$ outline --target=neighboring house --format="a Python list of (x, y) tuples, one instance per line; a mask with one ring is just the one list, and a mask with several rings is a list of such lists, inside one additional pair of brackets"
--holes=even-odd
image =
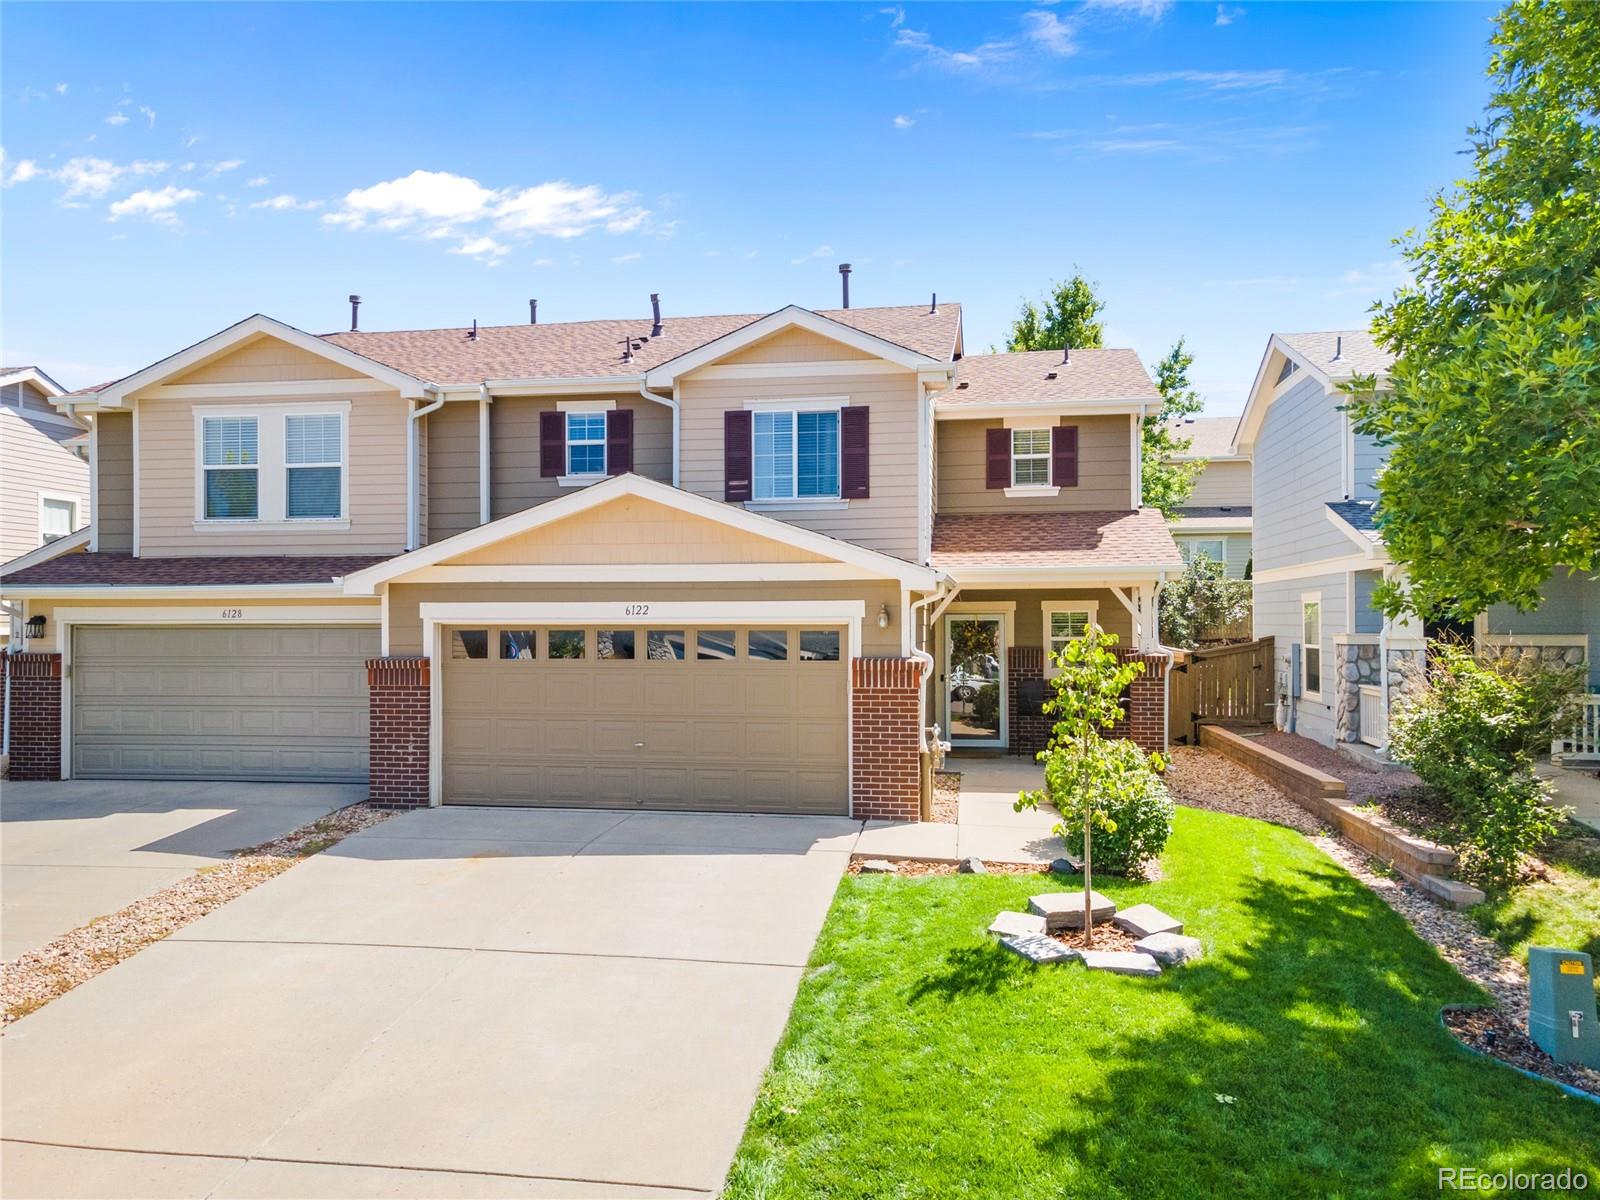
[(1364, 330), (1272, 335), (1240, 421), (1235, 446), (1254, 461), (1254, 633), (1275, 638), (1277, 692), (1289, 726), (1323, 743), (1387, 746), (1388, 707), (1403, 685), (1407, 667), (1423, 661), (1426, 637), (1456, 634), (1488, 653), (1528, 654), (1588, 665), (1591, 690), (1600, 685), (1600, 582), (1562, 572), (1546, 584), (1542, 605), (1532, 614), (1497, 605), (1470, 623), (1389, 621), (1370, 604), (1375, 585), (1403, 575), (1387, 555), (1375, 511), (1376, 482), (1386, 458), (1382, 444), (1353, 431), (1341, 385), (1355, 376), (1376, 375), (1380, 386), (1392, 360)]
[(90, 418), (98, 504), (90, 529), (49, 558), (0, 569), (0, 598), (20, 603), (45, 635), (11, 669), (24, 691), (12, 732), (12, 772), (30, 776), (365, 780), (379, 802), (637, 806), (915, 817), (924, 729), (939, 724), (956, 745), (1022, 750), (1042, 745), (1045, 655), (1098, 620), (1149, 664), (1131, 696), (1129, 734), (1154, 749), (1165, 740), (1164, 666), (1153, 619), (1160, 582), (1183, 565), (1159, 512), (1140, 509), (1139, 421), (1161, 398), (1131, 350), (964, 356), (958, 305), (745, 314), (313, 336), (261, 315), (247, 319), (120, 381), (71, 397)]
[[(0, 561), (9, 561), (86, 526), (90, 518), (90, 472), (85, 453), (74, 446), (86, 433), (87, 425), (51, 404), (65, 390), (38, 367), (0, 367)], [(10, 622), (0, 622), (0, 646), (9, 639)]]
[(1199, 554), (1224, 563), (1229, 578), (1247, 578), (1252, 552), (1252, 473), (1249, 455), (1237, 453), (1232, 440), (1239, 419), (1230, 417), (1190, 417), (1171, 423), (1172, 435), (1190, 441), (1190, 446), (1173, 461), (1197, 461), (1203, 464), (1185, 505), (1178, 509), (1171, 523), (1173, 536), (1186, 563)]

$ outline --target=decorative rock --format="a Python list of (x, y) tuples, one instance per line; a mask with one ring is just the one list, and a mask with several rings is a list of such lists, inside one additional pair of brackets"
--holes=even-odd
[(860, 865), (860, 872), (864, 874), (897, 874), (897, 865), (889, 860), (877, 859), (863, 861)]
[(969, 874), (987, 874), (987, 869), (980, 858), (974, 856), (970, 856), (960, 860), (957, 869), (958, 873)]
[(1135, 943), (1135, 949), (1150, 955), (1160, 963), (1169, 966), (1181, 965), (1202, 957), (1203, 946), (1199, 939), (1170, 932), (1163, 932), (1144, 937)]
[(1154, 957), (1147, 953), (1132, 951), (1103, 951), (1085, 950), (1079, 952), (1079, 956), (1089, 970), (1102, 970), (1114, 973), (1144, 977), (1158, 977), (1161, 973), (1161, 967)]
[(1114, 925), (1137, 938), (1141, 938), (1160, 933), (1182, 934), (1184, 928), (1182, 923), (1149, 904), (1139, 904), (1115, 914), (1113, 921)]
[[(1030, 898), (1029, 911), (1045, 918), (1047, 931), (1052, 933), (1083, 927), (1084, 896), (1081, 891), (1037, 895)], [(1116, 912), (1115, 902), (1097, 892), (1090, 892), (1090, 909), (1093, 920), (1097, 923), (1110, 919)]]
[(1045, 934), (1046, 929), (1045, 919), (1037, 915), (1010, 911), (1001, 911), (988, 928), (987, 932), (1005, 937), (1022, 937)]
[(1015, 937), (1003, 938), (1000, 943), (1002, 947), (1037, 965), (1071, 962), (1079, 958), (1079, 952), (1068, 948), (1049, 936), (1042, 934), (1032, 934)]
[(1050, 872), (1056, 874), (1076, 874), (1081, 873), (1082, 867), (1081, 861), (1070, 855), (1064, 855), (1053, 860), (1049, 867)]

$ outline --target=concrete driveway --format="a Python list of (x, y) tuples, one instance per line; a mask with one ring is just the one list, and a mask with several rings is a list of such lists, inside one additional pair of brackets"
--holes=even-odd
[(444, 808), (398, 816), (302, 864), (10, 1027), (4, 1039), (4, 1195), (611, 1197), (708, 1195), (719, 1189), (817, 933), (860, 827), (847, 819)]
[(50, 783), (6, 782), (0, 806), (0, 959), (11, 959), (93, 919), (112, 912), (242, 848), (270, 840), (366, 796), (366, 785), (66, 781)]

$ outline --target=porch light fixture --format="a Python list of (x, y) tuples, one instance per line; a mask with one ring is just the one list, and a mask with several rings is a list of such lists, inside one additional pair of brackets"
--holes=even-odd
[(29, 619), (25, 624), (24, 637), (29, 640), (43, 638), (47, 619), (43, 614), (38, 614)]
[(882, 604), (877, 617), (877, 624), (880, 629), (886, 629), (890, 623), (890, 613), (887, 604)]

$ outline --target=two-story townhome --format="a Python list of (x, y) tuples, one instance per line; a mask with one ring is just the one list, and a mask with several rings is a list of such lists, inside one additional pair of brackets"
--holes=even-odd
[(1139, 510), (1138, 420), (1159, 397), (1131, 351), (964, 356), (958, 305), (767, 313), (538, 324), (314, 336), (256, 315), (116, 382), (70, 398), (88, 418), (99, 485), (91, 528), (49, 559), (0, 571), (0, 597), (25, 606), (31, 652), (13, 660), (12, 772), (31, 776), (368, 780), (379, 802), (571, 805), (828, 813), (915, 819), (926, 728), (939, 724), (955, 743), (1004, 749), (1038, 743), (1045, 652), (1098, 619), (1150, 662), (1130, 699), (1130, 735), (1158, 747), (1164, 735), (1164, 665), (1153, 623), (1159, 585), (1182, 564), (1158, 512)]
[(1236, 434), (1235, 448), (1254, 461), (1254, 635), (1275, 638), (1278, 700), (1286, 727), (1329, 745), (1386, 747), (1389, 705), (1405, 684), (1408, 666), (1423, 662), (1428, 637), (1453, 635), (1474, 641), (1481, 653), (1527, 655), (1588, 665), (1591, 691), (1600, 685), (1600, 582), (1563, 571), (1548, 580), (1539, 609), (1527, 614), (1499, 604), (1470, 622), (1389, 620), (1371, 605), (1372, 590), (1384, 578), (1403, 578), (1403, 569), (1388, 558), (1376, 514), (1377, 480), (1387, 458), (1382, 444), (1353, 430), (1342, 385), (1355, 376), (1377, 376), (1380, 386), (1392, 360), (1365, 330), (1274, 334), (1269, 341)]
[[(79, 443), (86, 437), (88, 425), (51, 403), (66, 391), (39, 367), (0, 367), (0, 562), (10, 561), (87, 526), (91, 515), (90, 469)], [(0, 646), (10, 637), (10, 622), (0, 622)]]
[(1252, 556), (1252, 472), (1250, 459), (1232, 444), (1239, 419), (1231, 416), (1217, 417), (1187, 417), (1171, 425), (1173, 437), (1189, 440), (1188, 448), (1174, 456), (1174, 461), (1200, 463), (1190, 496), (1171, 521), (1172, 533), (1185, 562), (1202, 555), (1224, 564), (1228, 578), (1247, 578)]

